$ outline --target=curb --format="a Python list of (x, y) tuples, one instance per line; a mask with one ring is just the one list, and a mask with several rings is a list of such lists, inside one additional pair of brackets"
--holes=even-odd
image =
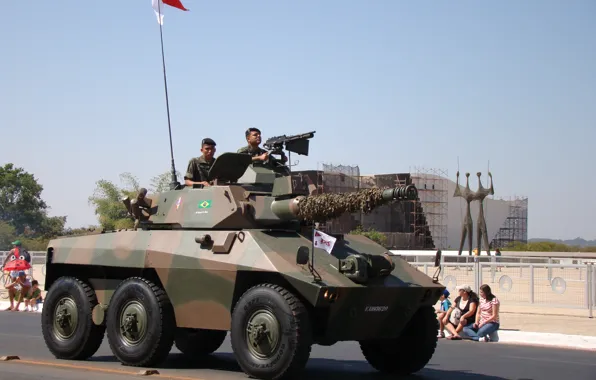
[[(5, 311), (10, 305), (10, 301), (0, 301), (0, 309), (1, 311)], [(41, 313), (43, 308), (43, 303), (37, 305), (38, 309), (33, 311), (33, 313)], [(22, 302), (19, 308), (19, 313), (24, 312), (25, 309), (24, 302)], [(14, 303), (16, 306), (16, 299)], [(30, 311), (26, 314), (31, 313)]]
[(552, 347), (582, 349), (587, 350), (596, 351), (596, 336), (569, 335), (565, 334), (557, 333), (521, 332), (523, 331), (508, 331), (499, 331), (499, 342), (504, 343), (521, 344)]
[[(547, 347), (566, 348), (587, 350), (592, 351), (596, 351), (596, 336), (569, 335), (565, 334), (557, 333), (529, 332), (525, 331), (518, 331), (498, 330), (495, 335), (491, 343), (514, 344)], [(465, 340), (470, 340), (463, 332), (459, 334)], [(451, 335), (445, 328), (444, 332), (446, 337)]]

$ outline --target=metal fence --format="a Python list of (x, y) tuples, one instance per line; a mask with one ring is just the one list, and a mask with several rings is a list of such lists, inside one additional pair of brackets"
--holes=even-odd
[[(592, 260), (560, 258), (497, 257), (456, 256), (458, 257), (442, 256), (442, 270), (438, 280), (451, 292), (457, 285), (468, 284), (477, 293), (481, 284), (488, 284), (503, 302), (512, 305), (564, 308), (585, 309), (589, 317), (593, 318), (593, 310), (596, 304), (596, 266)], [(435, 271), (433, 256), (401, 256), (408, 262), (431, 277)]]

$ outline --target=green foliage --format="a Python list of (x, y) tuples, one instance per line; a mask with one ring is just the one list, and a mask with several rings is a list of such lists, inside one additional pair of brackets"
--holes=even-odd
[(359, 225), (355, 230), (350, 231), (350, 234), (363, 235), (381, 245), (385, 246), (387, 239), (386, 235), (371, 228), (367, 229), (363, 229), (363, 227)]
[(96, 182), (96, 188), (93, 195), (89, 197), (89, 203), (94, 205), (96, 214), (100, 224), (104, 229), (110, 230), (133, 227), (133, 222), (127, 212), (121, 200), (127, 196), (131, 198), (135, 198), (140, 188), (141, 188), (136, 177), (129, 173), (124, 173), (120, 175), (120, 179), (124, 186), (120, 187), (112, 182), (103, 179)]
[(503, 251), (519, 251), (542, 252), (596, 252), (596, 246), (588, 246), (584, 247), (567, 245), (566, 244), (551, 242), (533, 242), (525, 244), (518, 242), (514, 242), (500, 249)]
[(47, 212), (49, 207), (41, 197), (43, 186), (39, 184), (33, 175), (27, 172), (22, 168), (15, 167), (11, 162), (0, 168), (0, 250), (10, 249), (12, 241), (19, 239), (28, 250), (45, 250), (49, 239), (62, 233), (66, 222), (66, 216), (48, 217)]
[(16, 168), (11, 162), (0, 168), (0, 220), (7, 222), (15, 228), (15, 234), (23, 234), (28, 226), (31, 230), (38, 230), (46, 216), (45, 212), (47, 208), (46, 204), (41, 198), (41, 193), (43, 189), (32, 174), (26, 172), (21, 168)]
[[(163, 173), (152, 178), (150, 182), (151, 186), (147, 189), (151, 193), (157, 193), (167, 191), (169, 190), (169, 184), (171, 180), (171, 170)], [(176, 171), (177, 180), (180, 181), (181, 176), (180, 172)]]

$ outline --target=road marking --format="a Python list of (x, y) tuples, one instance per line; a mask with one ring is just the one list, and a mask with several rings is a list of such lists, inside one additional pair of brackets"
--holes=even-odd
[[(4, 363), (19, 364), (27, 364), (43, 366), (90, 371), (97, 371), (99, 372), (133, 376), (138, 376), (138, 371), (136, 372), (120, 370), (89, 366), (68, 364), (55, 363), (42, 361), (30, 360), (24, 360), (11, 360)], [(153, 374), (148, 378), (165, 378), (175, 380), (204, 380), (206, 379), (195, 377), (191, 377), (157, 374)], [(144, 369), (140, 368), (137, 370), (141, 371)]]

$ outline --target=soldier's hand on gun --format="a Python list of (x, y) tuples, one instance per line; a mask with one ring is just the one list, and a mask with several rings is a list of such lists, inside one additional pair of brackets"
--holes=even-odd
[(264, 161), (266, 161), (267, 160), (269, 156), (269, 152), (266, 152), (261, 155), (257, 157), (261, 160)]

